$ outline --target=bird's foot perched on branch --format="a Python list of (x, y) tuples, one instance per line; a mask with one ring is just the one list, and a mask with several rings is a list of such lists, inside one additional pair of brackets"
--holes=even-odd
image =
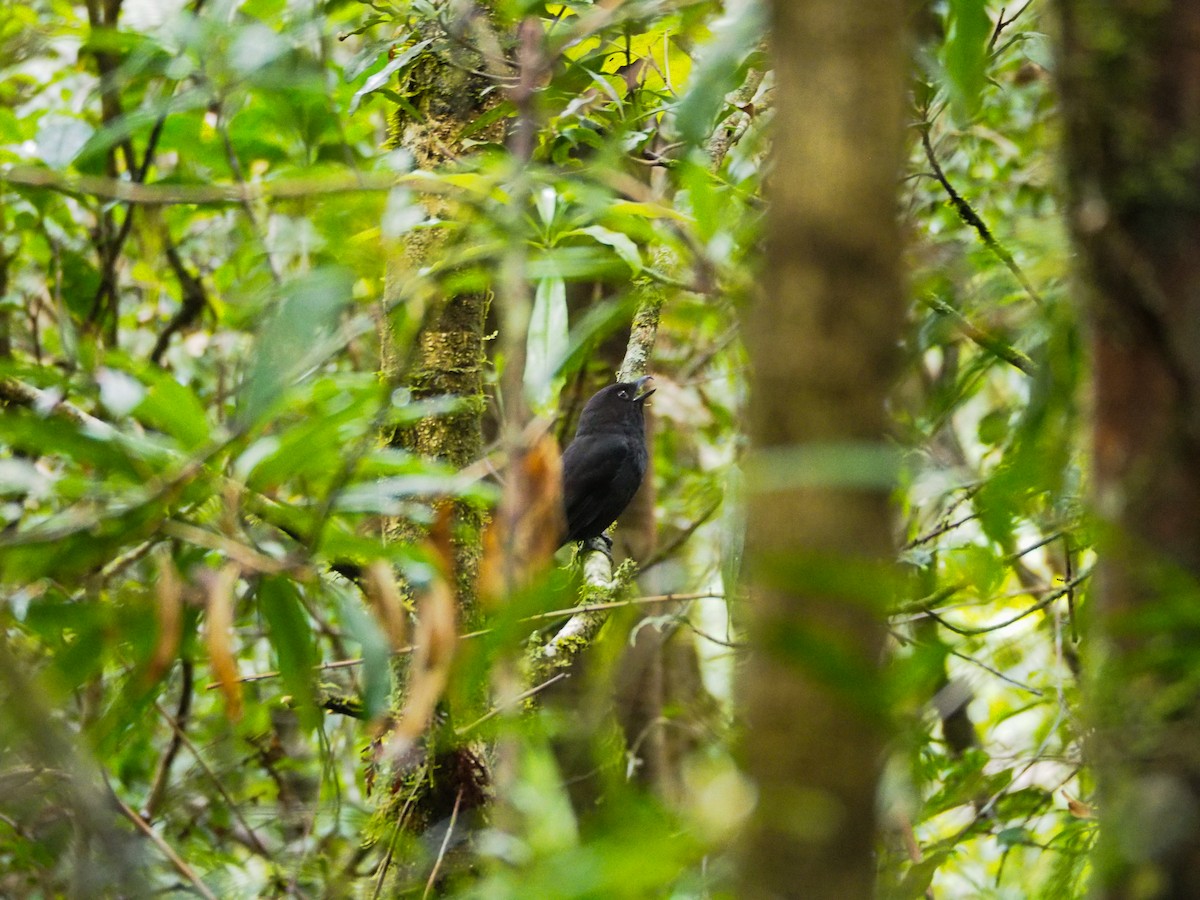
[(613, 564), (612, 548), (613, 544), (611, 539), (606, 535), (602, 534), (595, 537), (586, 539), (582, 543), (584, 550), (590, 550), (604, 554), (609, 560)]

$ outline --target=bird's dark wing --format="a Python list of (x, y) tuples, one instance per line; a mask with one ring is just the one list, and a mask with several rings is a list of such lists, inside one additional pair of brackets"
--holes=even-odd
[(563, 454), (563, 490), (567, 527), (565, 542), (597, 536), (614, 521), (627, 504), (641, 479), (638, 471), (630, 492), (627, 484), (636, 466), (637, 448), (629, 436), (617, 434), (591, 434), (574, 440)]

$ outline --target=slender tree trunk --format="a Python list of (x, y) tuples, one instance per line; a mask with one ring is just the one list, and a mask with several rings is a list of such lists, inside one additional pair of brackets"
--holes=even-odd
[[(429, 416), (384, 438), (421, 456), (438, 459), (460, 469), (479, 459), (483, 445), (484, 379), (486, 360), (485, 329), (489, 300), (483, 293), (450, 293), (430, 300), (412, 347), (399, 346), (389, 319), (381, 322), (382, 376), (417, 399), (448, 395), (460, 400), (460, 409), (450, 414)], [(454, 709), (447, 705), (420, 743), (420, 752), (383, 772), (390, 781), (376, 789), (377, 803), (368, 834), (394, 835), (398, 826), (415, 835), (453, 816), (467, 828), (489, 797), (491, 776), (477, 747), (454, 736)], [(390, 142), (409, 151), (419, 169), (433, 170), (454, 165), (457, 135), (490, 105), (497, 102), (478, 53), (465, 43), (441, 59), (430, 54), (409, 78), (408, 96), (419, 117), (397, 111)], [(476, 585), (482, 550), (482, 512), (472, 504), (453, 500), (450, 542), (458, 622), (465, 631), (475, 627), (480, 613), (476, 600)], [(390, 261), (385, 295), (390, 305), (402, 297), (406, 282), (445, 253), (446, 236), (432, 230), (414, 231)], [(397, 864), (382, 881), (384, 897), (405, 893), (417, 871)], [(386, 526), (396, 541), (422, 540), (427, 528), (398, 517)], [(394, 710), (403, 709), (411, 658), (396, 657)], [(429, 196), (423, 200), (430, 214), (452, 220), (456, 212), (447, 201)], [(493, 126), (491, 137), (501, 137), (503, 122)], [(444, 872), (455, 867), (444, 860)]]
[[(902, 156), (905, 85), (903, 0), (812, 0), (802, 3), (775, 2), (772, 33), (778, 88), (765, 295), (752, 314), (747, 340), (754, 367), (750, 421), (754, 445), (748, 530), (752, 654), (741, 682), (746, 731), (743, 754), (759, 795), (745, 842), (739, 897), (862, 898), (873, 891), (876, 787), (888, 730), (881, 667), (892, 544), (887, 495), (884, 445), (889, 426), (884, 404), (894, 376), (903, 309), (895, 196)], [(819, 473), (805, 462), (825, 460)]]
[(1094, 358), (1094, 504), (1102, 521), (1096, 603), (1092, 719), (1096, 727), (1090, 750), (1098, 771), (1102, 835), (1097, 870), (1104, 897), (1200, 897), (1200, 617), (1200, 369), (1200, 6), (1188, 0), (1150, 3), (1127, 0), (1060, 0), (1062, 51), (1060, 65), (1067, 130), (1066, 158), (1071, 197), (1071, 222), (1078, 245), (1091, 320)]

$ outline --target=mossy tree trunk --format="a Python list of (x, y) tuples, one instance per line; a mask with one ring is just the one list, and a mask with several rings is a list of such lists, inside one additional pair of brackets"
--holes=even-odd
[[(447, 395), (459, 401), (455, 412), (430, 416), (385, 437), (397, 446), (461, 469), (478, 460), (483, 449), (484, 385), (486, 364), (485, 329), (490, 298), (484, 293), (447, 293), (430, 299), (413, 347), (399, 346), (386, 317), (381, 334), (382, 374), (394, 388), (407, 390), (414, 401)], [(487, 803), (491, 778), (480, 750), (454, 736), (454, 717), (438, 715), (422, 742), (422, 751), (383, 775), (389, 780), (378, 790), (380, 801), (368, 832), (394, 844), (397, 828), (416, 835), (454, 815), (467, 828), (476, 809)], [(465, 128), (496, 101), (478, 55), (465, 45), (456, 45), (446, 60), (430, 53), (410, 75), (405, 92), (417, 115), (400, 111), (393, 122), (392, 145), (410, 151), (418, 168), (432, 170), (454, 166), (454, 156), (467, 154), (458, 141)], [(479, 622), (476, 589), (482, 546), (483, 511), (466, 501), (452, 501), (453, 586), (460, 630), (469, 630)], [(442, 233), (431, 228), (413, 231), (390, 262), (385, 297), (387, 308), (402, 302), (405, 282), (442, 260), (448, 246)], [(400, 518), (387, 524), (393, 541), (424, 540), (425, 527)], [(451, 221), (457, 214), (447, 200), (429, 195), (424, 201), (430, 216)], [(409, 657), (397, 657), (395, 711), (403, 707)], [(386, 894), (401, 891), (415, 873), (391, 869), (382, 883)]]
[(1071, 222), (1081, 253), (1081, 267), (1091, 320), (1094, 361), (1094, 501), (1101, 528), (1091, 716), (1096, 728), (1089, 747), (1098, 771), (1102, 839), (1097, 864), (1101, 895), (1111, 897), (1199, 897), (1200, 893), (1200, 629), (1196, 615), (1200, 602), (1200, 6), (1186, 0), (1151, 3), (1128, 0), (1060, 0), (1062, 90), (1067, 129), (1066, 157), (1071, 199)]
[[(759, 798), (744, 840), (739, 897), (861, 898), (871, 896), (875, 864), (876, 790), (888, 729), (881, 661), (893, 545), (888, 504), (885, 402), (894, 377), (903, 313), (896, 193), (903, 152), (905, 78), (904, 25), (906, 4), (899, 0), (814, 0), (801, 4), (778, 0), (773, 6), (772, 38), (778, 84), (765, 292), (753, 311), (746, 338), (752, 363), (750, 496), (748, 534), (751, 653), (740, 683), (745, 733), (743, 753)], [(818, 459), (838, 478), (811, 477), (805, 461)]]
[[(440, 459), (460, 469), (479, 459), (483, 444), (485, 327), (490, 299), (484, 293), (453, 294), (437, 298), (418, 335), (411, 365), (403, 371), (396, 361), (408, 355), (391, 346), (390, 334), (383, 334), (385, 375), (395, 386), (409, 389), (414, 400), (446, 395), (458, 398), (462, 406), (455, 414), (432, 416), (394, 434), (393, 442), (423, 456)], [(449, 156), (460, 151), (459, 134), (495, 101), (486, 77), (478, 73), (483, 67), (478, 55), (462, 47), (457, 52), (470, 58), (439, 60), (431, 56), (410, 76), (407, 93), (420, 118), (398, 111), (393, 122), (392, 144), (410, 151), (419, 169), (437, 169), (453, 162)], [(476, 509), (458, 502), (455, 509), (454, 552), (460, 617), (469, 622), (475, 614), (474, 590), (480, 554), (481, 516)], [(430, 229), (413, 232), (390, 266), (385, 302), (394, 303), (407, 279), (419, 270), (437, 262), (446, 247), (443, 235)], [(444, 199), (430, 195), (424, 201), (431, 215), (451, 219), (455, 214)], [(395, 532), (397, 539), (414, 538), (414, 530), (399, 522)]]

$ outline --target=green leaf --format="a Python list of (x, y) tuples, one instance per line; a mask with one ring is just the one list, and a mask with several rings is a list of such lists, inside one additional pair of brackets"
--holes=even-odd
[(1028, 842), (1032, 839), (1028, 830), (1022, 827), (1011, 827), (1001, 830), (996, 836), (996, 840), (1001, 847), (1008, 847)]
[(366, 716), (370, 719), (375, 719), (387, 710), (391, 688), (390, 647), (387, 639), (374, 619), (365, 611), (360, 602), (336, 586), (330, 586), (336, 595), (340, 614), (351, 637), (360, 644), (363, 660), (364, 695), (363, 699)]
[(718, 37), (706, 50), (693, 71), (687, 91), (676, 110), (676, 125), (683, 139), (694, 146), (706, 141), (712, 132), (718, 114), (724, 105), (726, 95), (738, 87), (747, 60), (757, 49), (765, 27), (765, 6), (761, 4), (750, 4), (714, 27)]
[(92, 467), (104, 473), (107, 479), (120, 480), (136, 483), (147, 474), (125, 450), (122, 442), (115, 440), (113, 431), (92, 432), (64, 419), (55, 417), (45, 418), (24, 411), (9, 409), (0, 418), (0, 441), (22, 452), (50, 457), (59, 456), (78, 464)]
[(348, 112), (353, 113), (364, 97), (386, 86), (393, 74), (414, 60), (428, 45), (432, 43), (432, 39), (426, 39), (415, 44), (394, 58), (378, 72), (368, 78), (361, 88), (353, 95)]
[(891, 889), (884, 888), (883, 896), (885, 900), (919, 900), (925, 896), (937, 871), (953, 855), (953, 851), (947, 850), (932, 854), (911, 866), (900, 883)]
[(947, 35), (943, 51), (943, 62), (949, 83), (950, 94), (956, 111), (963, 119), (970, 119), (978, 111), (986, 78), (986, 64), (992, 25), (987, 13), (985, 0), (950, 0), (949, 6)]
[(580, 233), (588, 235), (598, 242), (612, 248), (622, 260), (626, 262), (634, 275), (639, 274), (643, 266), (640, 252), (633, 240), (626, 235), (600, 226), (589, 226), (577, 230)]
[(76, 603), (55, 598), (50, 601), (32, 602), (25, 617), (25, 626), (46, 645), (54, 650), (48, 674), (50, 683), (57, 689), (68, 693), (101, 670), (107, 654), (105, 634), (109, 607), (92, 603)]
[(173, 437), (186, 449), (192, 450), (208, 442), (211, 433), (204, 407), (191, 389), (181, 384), (168, 374), (149, 372), (151, 385), (144, 399), (134, 410), (134, 415), (140, 421)]
[(1010, 434), (1010, 412), (1007, 408), (1001, 407), (990, 411), (981, 418), (977, 427), (978, 438), (981, 443), (987, 445), (995, 445), (1000, 443)]
[(282, 395), (297, 379), (320, 363), (336, 347), (335, 330), (342, 311), (350, 301), (354, 276), (339, 267), (316, 271), (284, 286), (285, 296), (277, 311), (262, 329), (240, 399), (238, 418), (244, 424), (256, 422), (279, 403)]
[(708, 168), (693, 158), (680, 161), (679, 167), (679, 178), (687, 194), (687, 200), (696, 224), (697, 231), (702, 239), (708, 241), (725, 223), (725, 212), (716, 180)]
[(320, 725), (321, 714), (316, 704), (314, 685), (314, 667), (318, 661), (318, 655), (310, 624), (304, 610), (296, 585), (288, 579), (280, 576), (262, 578), (258, 591), (259, 605), (268, 626), (268, 637), (275, 651), (283, 682), (294, 699), (302, 727), (312, 730)]
[(545, 278), (538, 283), (527, 339), (524, 384), (526, 396), (535, 412), (546, 415), (551, 410), (560, 385), (555, 384), (557, 374), (569, 348), (569, 333), (565, 283), (562, 278)]

